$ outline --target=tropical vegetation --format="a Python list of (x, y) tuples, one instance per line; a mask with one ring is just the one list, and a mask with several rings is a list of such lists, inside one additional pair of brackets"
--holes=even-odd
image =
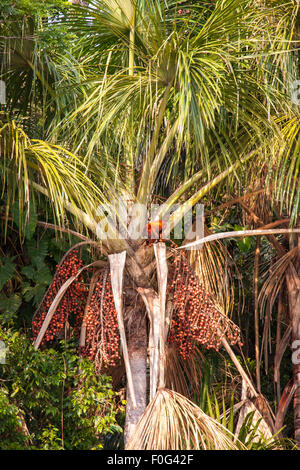
[[(300, 368), (297, 348), (300, 343), (299, 106), (297, 88), (299, 69), (299, 1), (220, 0), (204, 1), (144, 0), (92, 0), (87, 2), (0, 0), (1, 85), (5, 92), (0, 117), (1, 245), (0, 272), (1, 341), (8, 346), (6, 364), (1, 364), (0, 390), (4, 423), (0, 431), (4, 448), (99, 449), (106, 445), (120, 445), (123, 430), (126, 449), (251, 449), (300, 446)], [(198, 204), (204, 204), (205, 222), (201, 243), (194, 228)], [(178, 228), (189, 216), (190, 235), (178, 236)], [(122, 416), (126, 392), (125, 421)]]

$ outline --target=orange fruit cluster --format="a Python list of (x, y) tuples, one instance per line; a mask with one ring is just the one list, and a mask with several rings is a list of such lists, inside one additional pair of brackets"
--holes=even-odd
[(199, 281), (185, 256), (177, 251), (173, 250), (173, 272), (169, 284), (169, 292), (172, 299), (174, 308), (169, 336), (169, 342), (175, 344), (183, 358), (186, 359), (192, 355), (195, 349), (196, 341), (208, 349), (212, 348), (218, 350), (221, 344), (222, 334), (226, 336), (232, 344), (239, 343), (241, 346), (240, 330), (232, 321), (217, 309), (211, 297), (205, 290)]
[(100, 278), (96, 284), (95, 289), (87, 310), (87, 314), (83, 321), (86, 328), (86, 342), (85, 347), (81, 349), (81, 354), (88, 357), (95, 362), (96, 369), (100, 370), (102, 365), (115, 366), (120, 357), (120, 350), (119, 345), (120, 341), (118, 324), (110, 278), (110, 274), (107, 270), (102, 272)]
[[(60, 302), (53, 316), (42, 341), (41, 345), (52, 341), (63, 331), (66, 321), (70, 320), (74, 322), (74, 331), (77, 336), (79, 333), (84, 311), (88, 290), (84, 282), (83, 276), (81, 274), (69, 287)], [(53, 280), (42, 302), (34, 316), (32, 324), (33, 338), (35, 340), (41, 328), (48, 311), (59, 290), (62, 286), (71, 276), (75, 276), (83, 265), (82, 260), (78, 257), (78, 252), (75, 250), (70, 253), (58, 267)]]

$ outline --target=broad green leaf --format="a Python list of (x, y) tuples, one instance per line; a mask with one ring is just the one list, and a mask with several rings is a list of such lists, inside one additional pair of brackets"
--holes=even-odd
[(26, 239), (30, 240), (35, 232), (37, 224), (37, 214), (33, 203), (31, 202), (29, 216), (26, 210), (20, 213), (19, 207), (17, 203), (16, 203), (11, 206), (11, 210), (12, 218), (15, 223), (24, 235)]
[(26, 247), (31, 261), (35, 267), (39, 268), (42, 264), (44, 264), (45, 257), (47, 256), (48, 252), (48, 242), (46, 239), (42, 239), (37, 244), (35, 240), (31, 240), (26, 243)]
[(22, 267), (21, 272), (24, 275), (29, 279), (32, 280), (36, 278), (36, 269), (31, 265), (27, 266)]
[(45, 290), (45, 285), (41, 285), (37, 284), (35, 286), (31, 286), (27, 282), (22, 289), (22, 293), (26, 302), (33, 300), (34, 305), (37, 307), (41, 301), (43, 297)]
[(12, 262), (14, 258), (15, 257), (11, 257), (9, 258), (4, 258), (4, 260), (0, 262), (0, 290), (2, 290), (2, 289), (7, 282), (13, 277), (15, 271), (15, 267), (16, 265)]
[(1, 311), (9, 317), (14, 315), (18, 310), (22, 302), (21, 298), (18, 294), (14, 294), (9, 297), (4, 296), (3, 294), (0, 298), (0, 311)]

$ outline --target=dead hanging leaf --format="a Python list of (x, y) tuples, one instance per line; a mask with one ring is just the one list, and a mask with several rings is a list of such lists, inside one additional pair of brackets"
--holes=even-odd
[(278, 408), (276, 415), (275, 426), (275, 432), (279, 432), (281, 428), (282, 429), (285, 416), (289, 405), (294, 394), (296, 390), (297, 386), (294, 382), (292, 378), (286, 386), (283, 392), (279, 403)]
[[(215, 305), (218, 305), (225, 315), (230, 316), (237, 303), (240, 311), (242, 311), (244, 301), (242, 288), (235, 289), (235, 279), (241, 284), (241, 276), (235, 263), (225, 245), (220, 241), (213, 242), (204, 244), (200, 249), (187, 250), (187, 256), (191, 265), (203, 286), (213, 297)], [(205, 227), (205, 236), (211, 233)]]
[(185, 397), (173, 391), (165, 389), (159, 389), (154, 398), (149, 404), (139, 421), (134, 433), (127, 445), (126, 450), (236, 450), (241, 449), (245, 450), (244, 444), (239, 443), (231, 433), (217, 421), (207, 415), (197, 406)]
[(122, 251), (124, 252), (109, 255), (108, 258), (109, 258), (111, 277), (111, 282), (115, 306), (117, 313), (118, 322), (120, 337), (124, 360), (128, 385), (129, 390), (133, 406), (133, 408), (137, 408), (134, 388), (132, 374), (131, 370), (126, 337), (123, 315), (123, 274), (125, 265), (126, 257), (126, 251)]
[(174, 346), (170, 345), (166, 348), (166, 364), (165, 369), (166, 373), (165, 377), (166, 381), (166, 387), (179, 393), (187, 397), (191, 398), (194, 393), (199, 393), (200, 389), (203, 370), (204, 357), (199, 347), (196, 347), (195, 351), (191, 358), (187, 361), (183, 359)]
[[(246, 399), (241, 408), (239, 413), (239, 417), (235, 432), (235, 435), (238, 436), (242, 426), (246, 418), (249, 413), (253, 413), (252, 421), (252, 425), (253, 429), (258, 424), (257, 431), (257, 435), (253, 438), (252, 442), (258, 442), (262, 436), (267, 440), (271, 440), (273, 435), (272, 430), (266, 422), (263, 417), (254, 404), (250, 399)], [(250, 435), (251, 430), (249, 430)]]
[(256, 433), (255, 436), (251, 436), (253, 443), (258, 442), (262, 436), (265, 440), (270, 441), (273, 439), (274, 427), (274, 422), (271, 413), (272, 413), (266, 399), (260, 394), (253, 395), (252, 390), (249, 388), (248, 383), (243, 380), (242, 385), (242, 396), (241, 396), (243, 404), (240, 408), (238, 421), (235, 430), (235, 434), (238, 438), (241, 429), (247, 417), (249, 417), (252, 413), (251, 424), (251, 429), (249, 429), (248, 436), (256, 429)]

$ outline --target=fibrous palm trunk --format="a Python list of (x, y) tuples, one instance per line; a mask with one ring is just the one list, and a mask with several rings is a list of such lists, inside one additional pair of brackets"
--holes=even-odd
[[(133, 433), (140, 418), (147, 406), (147, 354), (148, 344), (147, 315), (143, 302), (140, 309), (138, 305), (129, 312), (129, 317), (127, 323), (127, 337), (128, 351), (133, 382), (136, 404), (135, 408), (128, 387), (126, 395), (127, 402), (126, 407), (126, 414), (124, 438), (125, 442), (125, 448)], [(152, 285), (150, 276), (152, 271), (151, 264), (154, 258), (153, 249), (149, 249), (145, 244), (139, 247), (135, 247), (135, 256), (127, 258), (126, 267), (127, 274), (135, 286), (138, 293), (138, 288), (148, 288)]]
[(126, 396), (127, 400), (126, 409), (126, 416), (124, 436), (125, 447), (133, 433), (139, 420), (147, 405), (147, 333), (146, 316), (142, 313), (138, 319), (138, 315), (134, 315), (133, 322), (133, 328), (127, 339), (129, 359), (133, 380), (134, 391), (136, 403), (135, 409), (127, 386), (127, 392)]

